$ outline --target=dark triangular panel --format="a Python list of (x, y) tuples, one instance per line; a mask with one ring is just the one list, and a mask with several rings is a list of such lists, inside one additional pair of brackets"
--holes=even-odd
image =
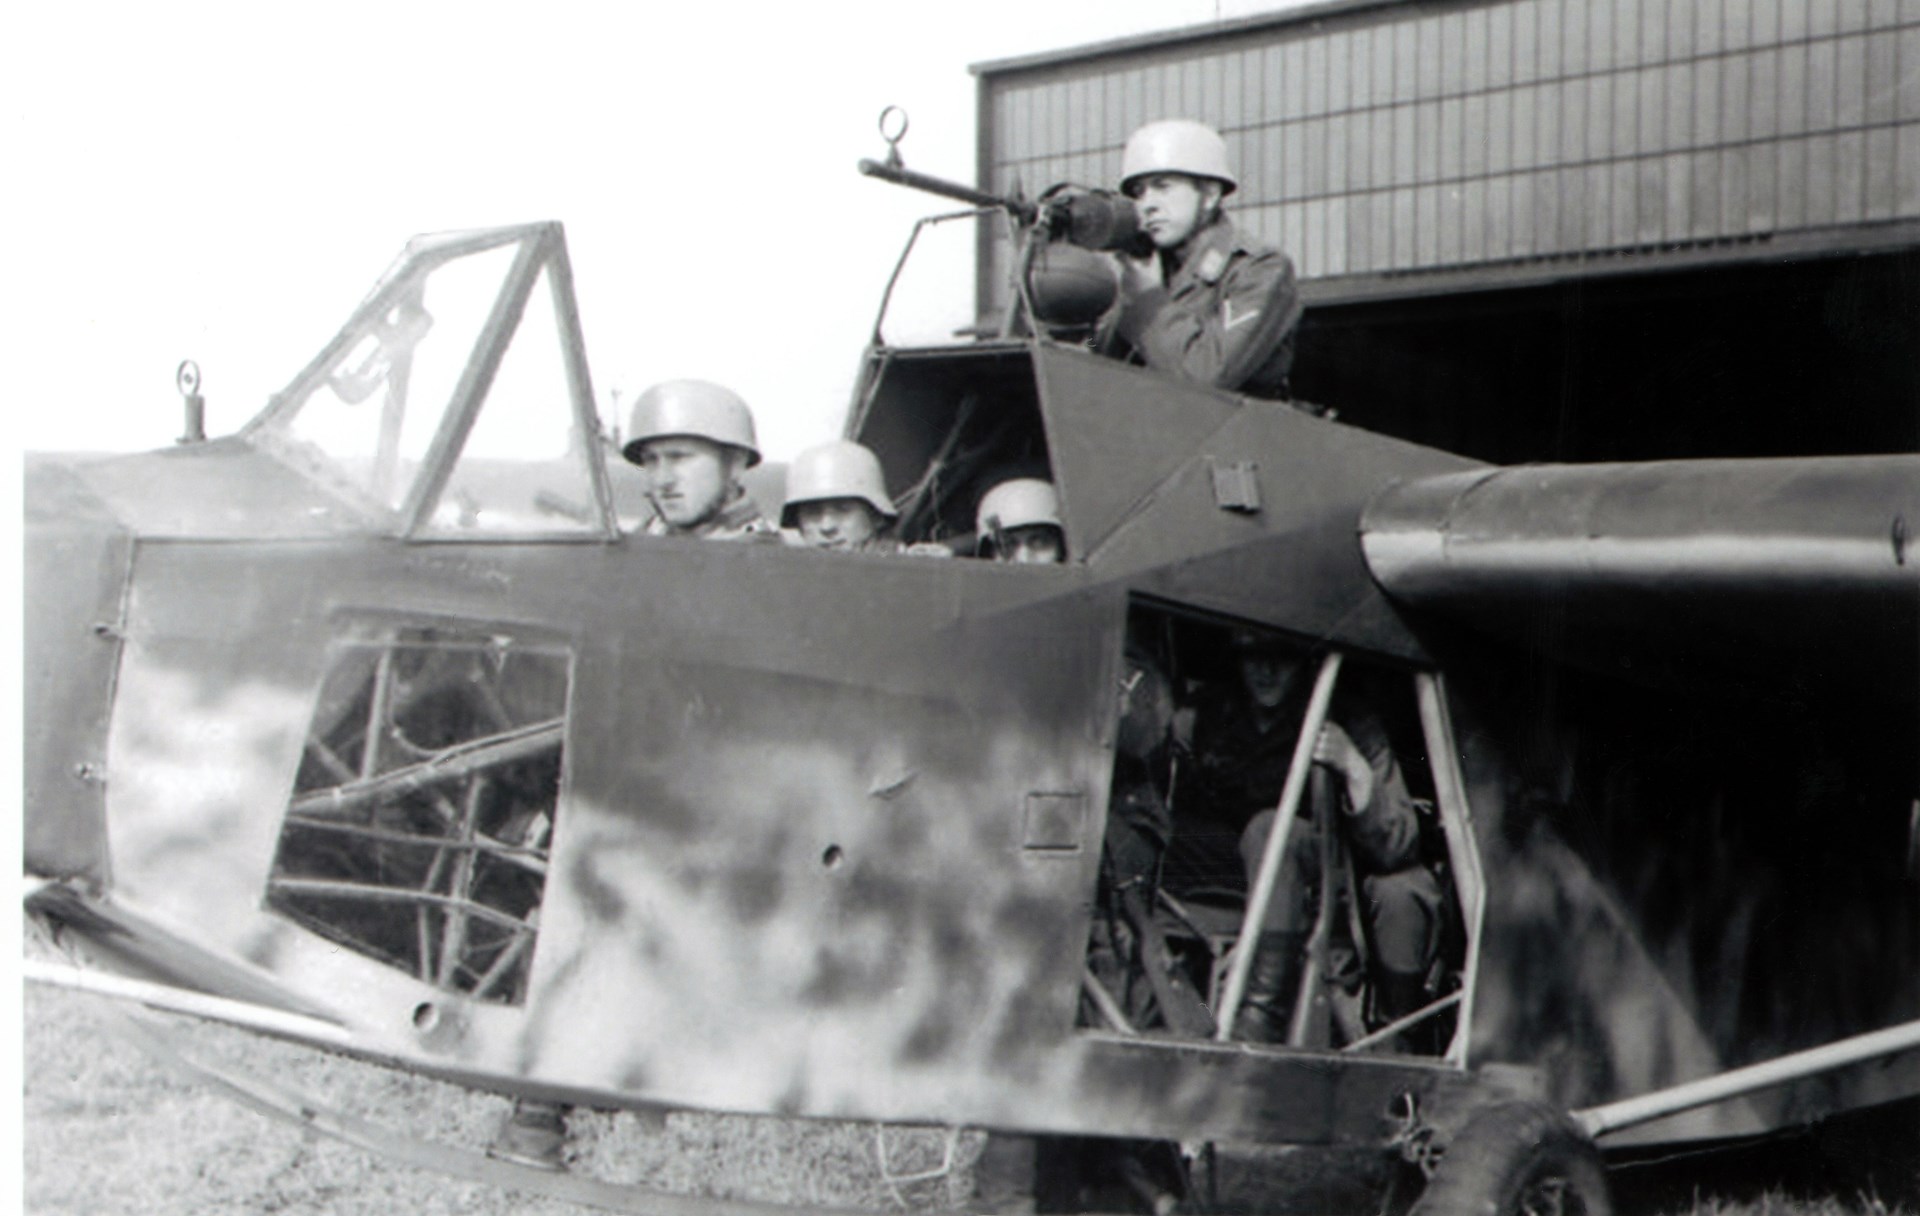
[(1070, 538), (1079, 556), (1091, 552), (1155, 487), (1181, 465), (1201, 443), (1243, 407), (1236, 399), (1214, 390), (1068, 348), (1039, 345), (1034, 352), (1034, 364), (1052, 466)]

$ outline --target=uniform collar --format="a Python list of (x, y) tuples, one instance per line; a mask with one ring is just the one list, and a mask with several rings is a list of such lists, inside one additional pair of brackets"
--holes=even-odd
[(1216, 214), (1215, 218), (1195, 233), (1185, 244), (1183, 257), (1177, 270), (1170, 276), (1169, 287), (1175, 290), (1191, 282), (1211, 284), (1217, 282), (1226, 269), (1231, 256), (1239, 247), (1238, 235), (1231, 221), (1223, 211)]
[(657, 515), (647, 525), (647, 534), (704, 537), (742, 532), (761, 522), (763, 517), (756, 503), (745, 491), (743, 487), (735, 486), (724, 504), (715, 514), (703, 522), (688, 528), (674, 528)]

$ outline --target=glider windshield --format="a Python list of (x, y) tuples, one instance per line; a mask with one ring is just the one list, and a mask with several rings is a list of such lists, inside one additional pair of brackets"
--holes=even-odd
[(545, 536), (610, 536), (614, 532), (562, 241), (555, 225), (416, 240), (337, 337), (249, 429), (252, 440), (413, 537), (455, 539)]

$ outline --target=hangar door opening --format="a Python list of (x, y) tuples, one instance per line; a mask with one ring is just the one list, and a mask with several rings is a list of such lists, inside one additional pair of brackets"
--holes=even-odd
[(1459, 289), (1434, 293), (1416, 277), (1373, 280), (1363, 287), (1329, 283), (1304, 320), (1292, 387), (1296, 398), (1332, 406), (1345, 422), (1499, 463), (1882, 453), (1920, 450), (1920, 248), (1886, 252), (1579, 277), (1502, 286), (1496, 270), (1454, 280)]

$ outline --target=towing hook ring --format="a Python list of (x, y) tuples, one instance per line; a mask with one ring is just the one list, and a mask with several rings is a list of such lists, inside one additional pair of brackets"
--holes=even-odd
[(888, 162), (891, 167), (900, 167), (903, 162), (898, 147), (909, 129), (909, 117), (906, 110), (898, 105), (888, 105), (881, 111), (878, 121), (878, 128), (889, 148)]

